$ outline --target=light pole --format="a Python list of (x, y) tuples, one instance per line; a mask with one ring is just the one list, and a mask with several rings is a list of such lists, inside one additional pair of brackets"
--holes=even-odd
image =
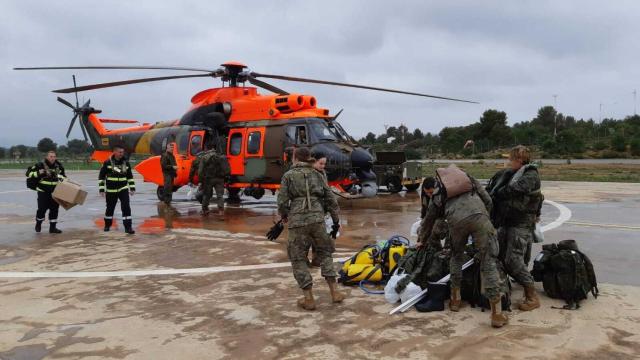
[(634, 116), (638, 115), (637, 114), (636, 107), (636, 89), (634, 89), (632, 93), (633, 95), (634, 111)]
[(556, 114), (554, 116), (554, 138), (556, 137), (557, 133), (557, 99), (558, 95), (556, 94), (552, 95), (552, 96), (554, 99), (554, 109), (556, 112)]

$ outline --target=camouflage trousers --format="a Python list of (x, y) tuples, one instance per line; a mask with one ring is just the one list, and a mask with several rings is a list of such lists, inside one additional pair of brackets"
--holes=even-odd
[(498, 242), (496, 236), (496, 231), (490, 221), (488, 216), (481, 214), (475, 214), (461, 221), (450, 228), (452, 254), (450, 262), (451, 286), (460, 288), (462, 279), (462, 266), (468, 259), (464, 251), (469, 236), (473, 237), (474, 245), (478, 252), (475, 258), (480, 261), (480, 266), (482, 289), (483, 294), (489, 299), (493, 299), (501, 295), (501, 290), (503, 286), (497, 266), (499, 251)]
[(291, 262), (294, 276), (300, 288), (305, 289), (312, 285), (312, 278), (308, 266), (308, 255), (309, 249), (313, 246), (315, 250), (315, 255), (320, 264), (322, 276), (326, 278), (331, 277), (336, 277), (336, 273), (333, 264), (332, 254), (334, 251), (334, 245), (329, 235), (327, 234), (324, 222), (322, 222), (289, 229), (289, 236), (287, 249), (289, 258)]
[(164, 173), (163, 178), (163, 191), (162, 198), (163, 196), (162, 202), (163, 200), (166, 204), (170, 204), (172, 200), (173, 191), (173, 187), (174, 177), (170, 175)]
[(217, 200), (217, 205), (219, 210), (224, 209), (224, 179), (214, 179), (210, 181), (204, 181), (202, 184), (203, 197), (202, 202), (202, 210), (208, 210), (209, 206), (210, 200), (213, 194), (213, 190), (215, 189)]
[(514, 278), (521, 286), (529, 285), (534, 283), (533, 277), (528, 270), (527, 264), (530, 256), (531, 246), (533, 242), (533, 229), (529, 227), (501, 227), (498, 232), (498, 238), (501, 250), (499, 258), (503, 263), (507, 274)]

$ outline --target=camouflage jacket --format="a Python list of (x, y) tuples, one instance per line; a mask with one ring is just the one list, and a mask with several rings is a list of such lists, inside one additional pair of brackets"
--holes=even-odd
[[(339, 222), (339, 215), (338, 217), (339, 208), (337, 204), (337, 202), (335, 207), (331, 206), (331, 204), (325, 204), (325, 208), (331, 217), (334, 224)], [(328, 184), (327, 174), (323, 171), (315, 170), (317, 171), (321, 174), (324, 180), (325, 184), (329, 185)]]
[(167, 176), (176, 177), (177, 173), (175, 168), (173, 167), (177, 165), (175, 155), (171, 153), (164, 152), (161, 156), (161, 160), (160, 162), (163, 175)]
[(338, 205), (336, 200), (324, 177), (310, 165), (307, 163), (297, 163), (288, 171), (283, 175), (279, 192), (277, 197), (278, 211), (281, 216), (288, 219), (288, 224), (289, 228), (293, 228), (302, 227), (311, 224), (320, 223), (324, 222), (324, 216), (326, 212), (337, 211)]
[(537, 169), (534, 164), (527, 164), (514, 173), (507, 185), (496, 191), (494, 196), (497, 200), (497, 204), (501, 207), (500, 213), (504, 214), (503, 226), (521, 226), (534, 227), (536, 218), (540, 216), (541, 205), (544, 198), (541, 191), (541, 183)]
[(214, 180), (215, 179), (220, 180), (230, 175), (230, 167), (226, 156), (220, 155), (214, 150), (211, 150), (199, 153), (192, 163), (189, 175), (190, 182), (193, 182), (194, 175), (197, 174), (199, 178), (199, 182)]
[(471, 176), (470, 178), (473, 184), (474, 190), (462, 194), (450, 199), (446, 199), (446, 196), (440, 188), (441, 184), (436, 184), (432, 199), (429, 203), (426, 216), (422, 220), (418, 234), (423, 234), (423, 238), (429, 236), (432, 232), (437, 219), (442, 218), (446, 220), (450, 229), (455, 227), (458, 223), (472, 215), (479, 214), (483, 214), (489, 216), (492, 206), (492, 201), (490, 196), (481, 184)]

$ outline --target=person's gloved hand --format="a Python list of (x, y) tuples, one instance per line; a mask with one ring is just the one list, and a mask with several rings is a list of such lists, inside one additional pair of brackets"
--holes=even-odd
[(338, 238), (337, 237), (338, 232), (340, 228), (340, 224), (338, 223), (334, 223), (332, 226), (332, 231), (330, 232), (330, 236), (334, 239)]

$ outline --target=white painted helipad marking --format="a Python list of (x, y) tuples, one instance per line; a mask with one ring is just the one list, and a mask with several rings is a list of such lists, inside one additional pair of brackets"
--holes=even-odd
[(570, 209), (563, 205), (559, 203), (549, 200), (543, 201), (555, 207), (560, 211), (560, 215), (552, 222), (548, 224), (541, 227), (541, 230), (544, 232), (552, 230), (559, 227), (564, 223), (571, 219), (572, 213)]
[[(17, 193), (28, 192), (32, 192), (35, 190), (28, 189), (24, 189), (22, 190), (14, 190), (4, 191), (0, 192), (0, 195), (4, 194)], [(95, 185), (83, 185), (83, 187), (89, 188), (93, 188), (97, 186)]]
[[(268, 269), (290, 267), (290, 262), (283, 262), (279, 263), (246, 265), (222, 266), (199, 268), (177, 269), (160, 269), (95, 272), (86, 271), (70, 272), (0, 272), (0, 278), (86, 278), (109, 277), (127, 277), (150, 276), (173, 275), (187, 275), (206, 274), (238, 271)], [(564, 205), (552, 201), (546, 200), (545, 201), (559, 210), (560, 214), (555, 221), (542, 227), (543, 232), (557, 228), (570, 219), (572, 215), (571, 211)], [(349, 258), (336, 258), (334, 261), (344, 261)]]
[[(282, 268), (291, 266), (290, 262), (277, 263), (250, 265), (243, 265), (223, 266), (200, 268), (176, 269), (155, 269), (145, 270), (92, 272), (88, 271), (70, 272), (0, 272), (0, 278), (85, 278), (108, 277), (132, 277), (147, 276), (170, 275), (188, 275), (217, 273), (237, 271)], [(349, 258), (338, 258), (333, 261), (342, 262)]]

